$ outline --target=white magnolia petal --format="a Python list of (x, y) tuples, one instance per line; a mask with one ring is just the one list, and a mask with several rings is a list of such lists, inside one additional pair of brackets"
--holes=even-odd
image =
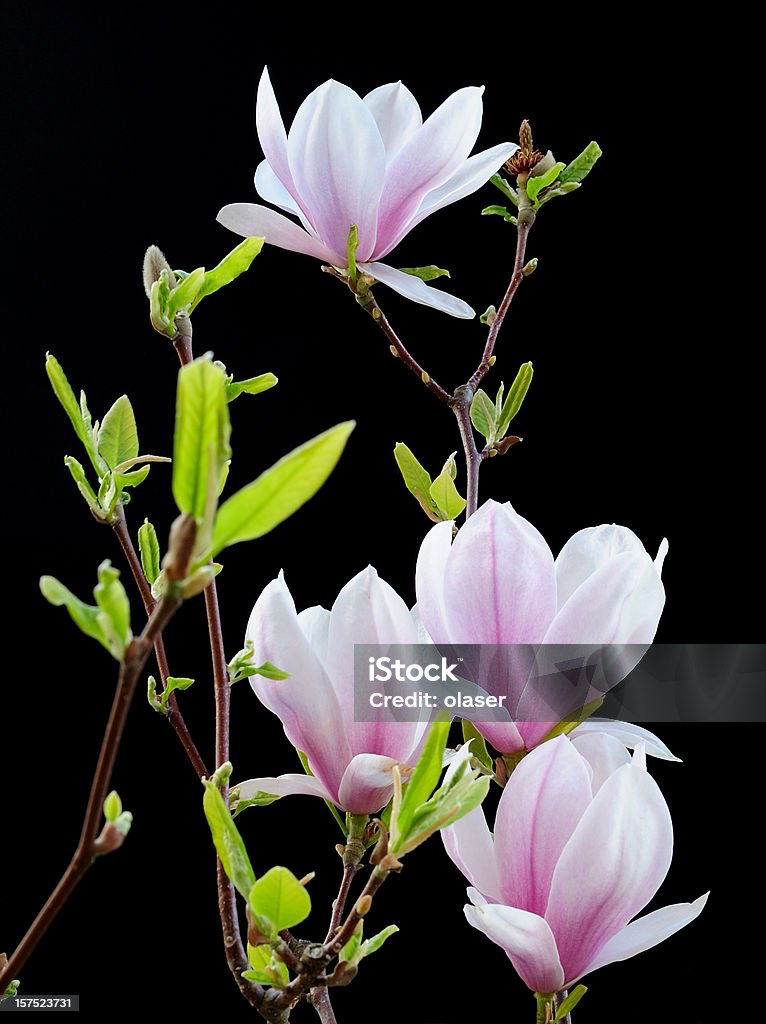
[(416, 588), (418, 613), (425, 629), (435, 643), (451, 643), (454, 638), (450, 636), (446, 615), (444, 600), (445, 586), (445, 570), (452, 543), (453, 522), (449, 521), (433, 525), (421, 544), (416, 565)]
[(596, 733), (604, 733), (617, 739), (629, 749), (634, 749), (637, 744), (641, 742), (645, 744), (646, 753), (661, 759), (678, 762), (683, 760), (674, 755), (663, 741), (653, 733), (645, 728), (632, 723), (592, 718), (579, 725), (572, 734), (573, 739), (585, 734)]
[[(668, 938), (696, 919), (705, 907), (710, 893), (706, 893), (693, 902), (667, 906), (630, 923), (620, 932), (607, 942), (594, 959), (582, 973), (580, 977), (613, 962), (622, 961), (649, 949)], [(567, 986), (579, 979), (578, 978), (566, 979)]]
[(289, 168), (286, 131), (267, 68), (265, 66), (258, 87), (256, 106), (256, 128), (264, 155), (277, 177), (288, 192), (297, 200), (298, 194)]
[(313, 776), (297, 774), (286, 774), (279, 777), (264, 777), (247, 780), (237, 785), (238, 795), (238, 801), (243, 802), (252, 799), (260, 792), (280, 797), (291, 795), (310, 795), (329, 800), (333, 798), (318, 779)]
[(482, 906), (465, 906), (464, 911), (468, 922), (486, 935), (505, 950), (517, 972), (530, 989), (539, 992), (559, 992), (564, 986), (564, 974), (553, 933), (545, 920), (537, 915), (516, 908), (499, 905), (486, 904)]
[(562, 607), (580, 585), (597, 570), (624, 552), (641, 555), (646, 553), (644, 545), (631, 529), (614, 524), (605, 524), (595, 527), (583, 529), (574, 534), (564, 545), (556, 560), (556, 570), (558, 593), (558, 608)]
[(284, 186), (267, 161), (263, 160), (257, 167), (254, 181), (257, 192), (263, 200), (283, 210), (296, 216), (300, 219), (304, 229), (314, 236), (314, 232), (308, 220), (291, 194)]
[[(346, 254), (350, 227), (355, 224), (359, 233), (357, 256), (360, 261), (369, 259), (374, 249), (377, 235), (378, 208), (385, 175), (386, 159), (383, 142), (371, 111), (354, 91), (331, 79), (312, 92), (300, 106), (289, 133), (287, 145), (291, 172), (302, 201), (319, 237), (336, 252)], [(346, 266), (348, 257), (344, 257), (341, 266)]]
[(383, 85), (373, 90), (364, 97), (364, 102), (372, 113), (378, 126), (386, 151), (387, 162), (391, 161), (422, 124), (422, 116), (419, 105), (410, 90), (400, 81)]
[(470, 319), (475, 318), (475, 311), (464, 301), (450, 294), (428, 286), (422, 279), (377, 262), (360, 264), (361, 269), (405, 297), (420, 304), (432, 307), (459, 318)]
[(577, 728), (570, 736), (572, 745), (582, 757), (586, 759), (592, 770), (591, 786), (594, 795), (614, 772), (624, 764), (630, 763), (631, 759), (624, 744), (614, 737), (603, 733), (580, 733)]
[(235, 203), (224, 207), (218, 212), (217, 220), (226, 228), (244, 237), (264, 237), (268, 243), (284, 249), (309, 255), (333, 265), (343, 265), (346, 258), (335, 253), (320, 241), (310, 235), (301, 227), (271, 209), (257, 204)]
[(480, 805), (453, 825), (440, 831), (447, 854), (469, 882), (473, 884), (484, 898), (497, 902), (500, 898), (500, 880), (492, 835), (489, 830), (484, 812)]
[(298, 621), (303, 632), (314, 653), (322, 664), (326, 665), (327, 655), (330, 611), (321, 606), (312, 606), (298, 613)]

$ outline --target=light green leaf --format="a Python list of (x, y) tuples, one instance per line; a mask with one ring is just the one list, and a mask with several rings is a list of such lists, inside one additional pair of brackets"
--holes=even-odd
[[(113, 474), (115, 486), (121, 491), (126, 488), (136, 487), (144, 481), (150, 472), (151, 465), (143, 465), (140, 469), (125, 473), (120, 473), (116, 472)], [(125, 495), (122, 500), (126, 502)]]
[(539, 199), (539, 205), (541, 206), (553, 198), (558, 196), (567, 194), (576, 190), (581, 187), (580, 183), (574, 182), (568, 182), (562, 185), (557, 183), (555, 187), (549, 188)]
[(255, 883), (255, 875), (242, 839), (227, 808), (218, 786), (213, 781), (203, 780), (204, 789), (203, 806), (216, 850), (227, 875), (243, 898), (247, 899)]
[(126, 461), (135, 459), (139, 451), (138, 437), (135, 417), (132, 406), (127, 396), (123, 395), (116, 401), (105, 415), (98, 434), (98, 451), (110, 469), (114, 470), (117, 466)]
[(260, 791), (255, 792), (252, 796), (244, 800), (239, 799), (236, 786), (230, 793), (230, 804), (233, 818), (237, 818), (243, 811), (251, 807), (261, 807), (268, 806), (282, 797)]
[(150, 320), (153, 326), (157, 331), (170, 337), (176, 333), (170, 308), (170, 280), (168, 270), (165, 266), (160, 272), (160, 276), (153, 282), (150, 292)]
[(482, 324), (490, 325), (496, 317), (497, 313), (496, 307), (494, 305), (490, 305), (483, 314), (481, 314), (479, 319)]
[(526, 189), (529, 199), (531, 199), (537, 208), (537, 197), (540, 192), (554, 183), (565, 166), (563, 162), (557, 162), (543, 174), (536, 176), (531, 174), (527, 181)]
[(456, 473), (455, 454), (453, 453), (447, 461), (440, 474), (434, 481), (430, 489), (430, 496), (440, 511), (440, 518), (446, 520), (452, 520), (461, 514), (466, 505), (466, 501), (458, 492), (454, 482)]
[(481, 215), (484, 216), (495, 215), (502, 216), (505, 221), (514, 225), (517, 225), (517, 218), (509, 212), (507, 208), (499, 205), (490, 205), (481, 210)]
[(399, 268), (400, 272), (417, 277), (426, 282), (433, 280), (443, 276), (450, 278), (451, 276), (449, 271), (438, 267), (434, 265), (406, 268)]
[(347, 264), (350, 277), (354, 280), (357, 278), (356, 252), (359, 245), (359, 234), (357, 225), (352, 225), (349, 231), (347, 243)]
[(275, 976), (280, 983), (287, 984), (289, 980), (289, 974), (286, 966), (275, 955), (270, 946), (265, 944), (254, 946), (248, 944), (247, 949), (248, 960), (254, 971), (246, 972), (245, 977), (256, 974), (260, 977), (253, 977), (249, 980), (257, 980), (263, 984), (273, 985), (275, 981)]
[(452, 784), (444, 791), (434, 795), (431, 801), (424, 805), (416, 816), (406, 837), (395, 852), (400, 856), (410, 852), (437, 831), (455, 823), (482, 803), (488, 792), (491, 782), (490, 777), (486, 775), (476, 778), (476, 772), (468, 772), (457, 782)]
[(360, 920), (354, 933), (346, 944), (341, 950), (339, 954), (339, 960), (354, 963), (358, 963), (358, 954), (362, 941), (364, 921)]
[(73, 456), (66, 456), (64, 462), (71, 474), (81, 494), (96, 517), (100, 519), (103, 519), (97, 497), (86, 477), (83, 466)]
[(242, 381), (229, 381), (226, 385), (226, 401), (229, 403), (244, 393), (255, 395), (274, 387), (278, 382), (278, 378), (272, 373), (268, 372)]
[(579, 155), (565, 167), (559, 178), (558, 185), (563, 185), (573, 183), (580, 183), (590, 172), (602, 154), (601, 148), (595, 141), (591, 141)]
[(533, 373), (533, 366), (530, 361), (522, 364), (504, 402), (497, 424), (497, 438), (504, 437), (512, 421), (519, 411), (532, 381)]
[(166, 682), (165, 688), (160, 698), (160, 703), (163, 708), (167, 707), (168, 700), (172, 692), (176, 690), (186, 690), (194, 684), (195, 680), (187, 677), (176, 677), (168, 676)]
[(494, 766), (493, 761), (488, 751), (484, 737), (478, 731), (473, 723), (466, 719), (462, 719), (461, 722), (463, 735), (465, 742), (473, 741), (471, 748), (471, 754), (489, 771), (494, 772)]
[(281, 866), (272, 868), (253, 884), (247, 901), (254, 914), (269, 921), (276, 932), (295, 926), (307, 918), (311, 910), (311, 900), (306, 889), (289, 869)]
[(169, 294), (168, 307), (168, 314), (172, 322), (179, 311), (190, 305), (199, 301), (200, 294), (204, 286), (206, 274), (204, 268), (196, 268), (181, 281)]
[(404, 795), (395, 820), (391, 821), (391, 851), (395, 852), (397, 845), (406, 838), (416, 813), (432, 794), (441, 775), (443, 759), (451, 723), (447, 720), (433, 723), (424, 747), (411, 778), (404, 791)]
[(295, 512), (319, 490), (337, 464), (347, 440), (355, 425), (354, 420), (339, 424), (293, 450), (251, 483), (233, 495), (220, 507), (214, 529), (211, 554), (214, 556), (230, 545), (262, 536), (269, 532)]
[(52, 354), (48, 353), (46, 357), (46, 371), (54, 391), (87, 453), (94, 468), (100, 476), (107, 468), (103, 460), (97, 452), (93, 436), (87, 420), (85, 419), (62, 367)]
[(121, 659), (127, 646), (132, 639), (130, 624), (130, 603), (124, 587), (120, 581), (120, 573), (107, 559), (98, 568), (98, 583), (94, 589), (94, 596), (98, 607), (103, 614), (99, 619), (102, 630), (110, 643), (110, 649), (116, 658)]
[(430, 475), (414, 455), (407, 445), (399, 441), (395, 446), (394, 456), (407, 488), (415, 497), (428, 517), (434, 522), (438, 522), (441, 518), (438, 507), (431, 494), (432, 481)]
[(280, 681), (290, 678), (290, 674), (278, 668), (278, 667), (267, 661), (259, 666), (254, 666), (252, 674), (258, 674), (263, 676), (272, 680)]
[(580, 983), (567, 997), (560, 1005), (553, 1022), (558, 1022), (563, 1021), (566, 1016), (572, 1012), (589, 989)]
[(181, 368), (178, 381), (173, 468), (173, 495), (180, 511), (194, 517), (199, 522), (208, 522), (212, 520), (217, 498), (217, 489), (223, 465), (230, 456), (229, 441), (230, 427), (225, 395), (226, 376), (224, 370), (206, 355)]
[(139, 552), (144, 575), (150, 584), (154, 584), (161, 572), (160, 559), (160, 548), (155, 528), (149, 520), (145, 519), (143, 524), (138, 531)]
[(518, 207), (518, 194), (504, 177), (499, 174), (495, 174), (490, 178), (490, 182), (504, 194), (514, 205)]
[(374, 936), (362, 943), (360, 951), (360, 960), (378, 951), (383, 945), (392, 935), (397, 933), (400, 929), (395, 925), (389, 925)]
[(488, 443), (492, 443), (497, 435), (497, 430), (495, 405), (484, 390), (478, 389), (475, 394), (471, 404), (470, 412), (471, 420), (477, 431), (485, 437)]
[(252, 237), (245, 239), (233, 250), (212, 270), (204, 272), (204, 279), (202, 285), (192, 302), (189, 312), (193, 311), (202, 299), (230, 283), (243, 273), (247, 271), (256, 256), (261, 252), (265, 239), (261, 237)]
[(80, 600), (59, 581), (51, 576), (43, 576), (40, 580), (40, 588), (44, 597), (54, 606), (65, 606), (71, 617), (80, 630), (88, 636), (96, 640), (109, 650), (109, 645), (99, 622), (99, 609)]
[(122, 803), (117, 791), (111, 791), (106, 798), (104, 802), (103, 809), (104, 817), (107, 822), (115, 822), (122, 813)]

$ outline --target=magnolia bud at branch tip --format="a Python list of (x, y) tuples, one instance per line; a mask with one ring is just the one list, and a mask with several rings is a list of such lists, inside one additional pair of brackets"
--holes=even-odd
[(146, 251), (143, 263), (143, 281), (147, 298), (151, 298), (151, 286), (158, 280), (163, 269), (168, 270), (168, 283), (171, 290), (177, 286), (177, 280), (166, 258), (157, 245), (150, 245)]

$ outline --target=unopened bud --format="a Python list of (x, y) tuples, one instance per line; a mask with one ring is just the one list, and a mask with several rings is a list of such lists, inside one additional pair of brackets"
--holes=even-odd
[(372, 312), (372, 316), (374, 320), (376, 320), (380, 319), (381, 313), (380, 309), (376, 307), (373, 307)]
[(530, 276), (537, 269), (539, 261), (538, 258), (533, 258), (527, 262), (522, 271), (523, 276), (526, 277)]
[(421, 376), (421, 378), (424, 384), (428, 384), (430, 381), (430, 376), (426, 371), (422, 371)]
[(497, 359), (496, 355), (492, 355), (488, 361), (488, 365), (491, 367), (495, 365)]
[(357, 902), (355, 909), (357, 916), (364, 917), (370, 910), (372, 903), (372, 897), (368, 894), (361, 896)]
[(300, 879), (299, 880), (299, 884), (305, 887), (307, 884), (313, 880), (315, 876), (315, 872), (309, 872)]
[(390, 345), (390, 351), (392, 355), (396, 358), (398, 358), (398, 352), (394, 344)]
[(168, 580), (175, 582), (185, 579), (193, 551), (197, 532), (196, 520), (192, 517), (187, 515), (181, 515), (174, 520), (170, 532), (168, 551), (163, 560), (162, 566), (166, 572)]
[(143, 263), (143, 281), (147, 298), (151, 297), (152, 285), (158, 280), (163, 269), (168, 271), (168, 283), (171, 290), (177, 286), (177, 280), (166, 258), (157, 245), (151, 245), (146, 251)]

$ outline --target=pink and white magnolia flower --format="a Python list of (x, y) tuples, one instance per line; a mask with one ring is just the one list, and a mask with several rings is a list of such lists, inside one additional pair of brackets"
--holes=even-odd
[(422, 744), (427, 722), (358, 722), (354, 720), (354, 644), (417, 644), (418, 627), (405, 603), (370, 566), (342, 588), (330, 612), (319, 605), (298, 613), (282, 575), (268, 584), (256, 602), (247, 627), (247, 639), (253, 642), (255, 664), (270, 660), (290, 675), (288, 679), (277, 681), (258, 676), (251, 677), (252, 687), (262, 703), (279, 717), (290, 743), (306, 755), (313, 775), (291, 774), (275, 778), (257, 778), (239, 784), (239, 800), (248, 800), (258, 791), (280, 796), (302, 793), (321, 797), (354, 814), (372, 813), (384, 807), (393, 793), (393, 765), (414, 766)]
[[(556, 560), (541, 533), (509, 505), (489, 500), (467, 521), (452, 541), (452, 522), (436, 524), (428, 533), (420, 549), (416, 573), (417, 608), (426, 631), (436, 644), (507, 645), (647, 645), (653, 638), (666, 600), (660, 573), (668, 545), (664, 540), (654, 561), (636, 535), (624, 526), (604, 525), (579, 531), (566, 542)], [(531, 721), (529, 707), (523, 721), (474, 722), (478, 730), (503, 754), (532, 748), (547, 736), (555, 722)], [(506, 708), (517, 708), (529, 695), (525, 689), (530, 661), (534, 661), (534, 648), (499, 648), (497, 658), (508, 658), (508, 671), (491, 673), (481, 680), (484, 687), (507, 696)]]
[(657, 785), (648, 774), (640, 747), (631, 761), (624, 746), (613, 737), (594, 733), (571, 740), (563, 736), (543, 744), (524, 758), (512, 774), (499, 802), (493, 839), (481, 807), (442, 832), (447, 853), (472, 884), (465, 912), (468, 922), (503, 948), (527, 987), (542, 994), (560, 991), (601, 966), (632, 957), (664, 940), (698, 917), (707, 901), (707, 894), (693, 902), (668, 906), (633, 921), (634, 916), (648, 904), (667, 875), (672, 856), (673, 832), (669, 810)]
[(365, 273), (412, 300), (463, 318), (472, 318), (475, 312), (464, 301), (426, 285), (422, 280), (381, 263), (409, 231), (434, 212), (478, 190), (519, 147), (507, 142), (469, 157), (482, 125), (482, 88), (470, 87), (455, 91), (424, 123), (417, 100), (401, 82), (382, 85), (362, 98), (355, 91), (331, 79), (312, 92), (301, 105), (287, 134), (266, 68), (259, 84), (256, 111), (257, 132), (265, 157), (255, 173), (255, 186), (262, 199), (299, 218), (302, 227), (265, 206), (243, 203), (227, 205), (218, 214), (219, 223), (242, 236), (263, 236), (269, 244), (311, 256), (340, 269), (348, 268), (348, 238), (352, 225), (358, 227), (357, 265)]

